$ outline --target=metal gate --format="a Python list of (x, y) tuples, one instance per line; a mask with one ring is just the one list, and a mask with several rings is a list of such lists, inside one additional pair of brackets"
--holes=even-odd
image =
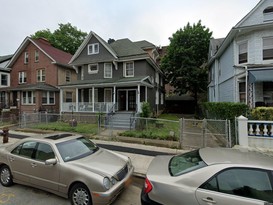
[(230, 121), (226, 120), (215, 120), (205, 119), (201, 120), (191, 119), (184, 119), (184, 118), (180, 120), (180, 124), (181, 130), (180, 139), (181, 147), (191, 148), (210, 147), (231, 147), (232, 144), (230, 134)]

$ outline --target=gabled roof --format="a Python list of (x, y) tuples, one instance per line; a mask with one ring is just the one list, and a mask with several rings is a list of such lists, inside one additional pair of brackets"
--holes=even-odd
[(239, 33), (247, 32), (251, 32), (255, 29), (262, 29), (269, 28), (273, 28), (273, 21), (260, 23), (258, 24), (253, 23), (255, 24), (245, 26), (244, 23), (246, 21), (258, 10), (260, 6), (268, 0), (261, 0), (250, 12), (233, 27), (228, 34), (224, 39), (216, 54), (209, 59), (208, 65), (211, 65), (214, 61), (217, 58), (223, 54), (223, 53), (230, 44)]
[(2, 63), (3, 62), (11, 59), (13, 55), (6, 55), (4, 56), (0, 56), (0, 63)]
[(16, 60), (24, 50), (30, 43), (34, 44), (36, 47), (48, 57), (51, 59), (52, 63), (55, 63), (60, 65), (67, 66), (69, 61), (72, 57), (72, 55), (54, 47), (45, 39), (40, 38), (38, 39), (33, 39), (29, 37), (26, 37), (22, 43), (13, 56), (11, 60), (7, 66), (10, 67), (14, 64)]
[(117, 58), (117, 56), (115, 52), (111, 47), (110, 45), (94, 32), (92, 31), (91, 31), (80, 46), (69, 62), (69, 64), (70, 64), (81, 54), (83, 50), (87, 45), (92, 37), (95, 37), (108, 51), (112, 54), (114, 58)]

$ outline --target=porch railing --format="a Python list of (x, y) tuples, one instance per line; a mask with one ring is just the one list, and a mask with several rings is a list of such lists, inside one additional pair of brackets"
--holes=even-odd
[(113, 108), (114, 104), (113, 102), (96, 102), (93, 104), (89, 102), (83, 102), (75, 103), (77, 102), (73, 102), (69, 103), (62, 103), (62, 108), (61, 112), (93, 112), (97, 113), (99, 112), (103, 113), (107, 113)]

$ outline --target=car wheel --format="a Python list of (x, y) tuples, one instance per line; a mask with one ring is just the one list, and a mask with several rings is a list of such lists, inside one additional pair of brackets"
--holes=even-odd
[(3, 165), (0, 169), (0, 182), (2, 185), (7, 187), (12, 185), (13, 184), (12, 175), (10, 170), (8, 166), (7, 165)]
[(83, 184), (78, 183), (73, 186), (70, 192), (70, 196), (71, 204), (74, 205), (92, 205), (92, 202), (90, 193), (87, 187)]

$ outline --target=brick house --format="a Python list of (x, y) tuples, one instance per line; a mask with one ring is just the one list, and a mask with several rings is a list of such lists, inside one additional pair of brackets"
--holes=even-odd
[[(55, 48), (45, 39), (33, 39), (29, 37), (26, 37), (16, 52), (7, 66), (10, 70), (11, 81), (8, 89), (9, 93), (9, 105), (18, 107), (21, 112), (34, 112), (38, 111), (59, 112), (59, 92), (58, 85), (70, 82), (76, 79), (76, 75), (75, 71), (68, 63), (72, 56), (71, 54), (65, 52)], [(73, 96), (73, 90), (71, 94)]]

